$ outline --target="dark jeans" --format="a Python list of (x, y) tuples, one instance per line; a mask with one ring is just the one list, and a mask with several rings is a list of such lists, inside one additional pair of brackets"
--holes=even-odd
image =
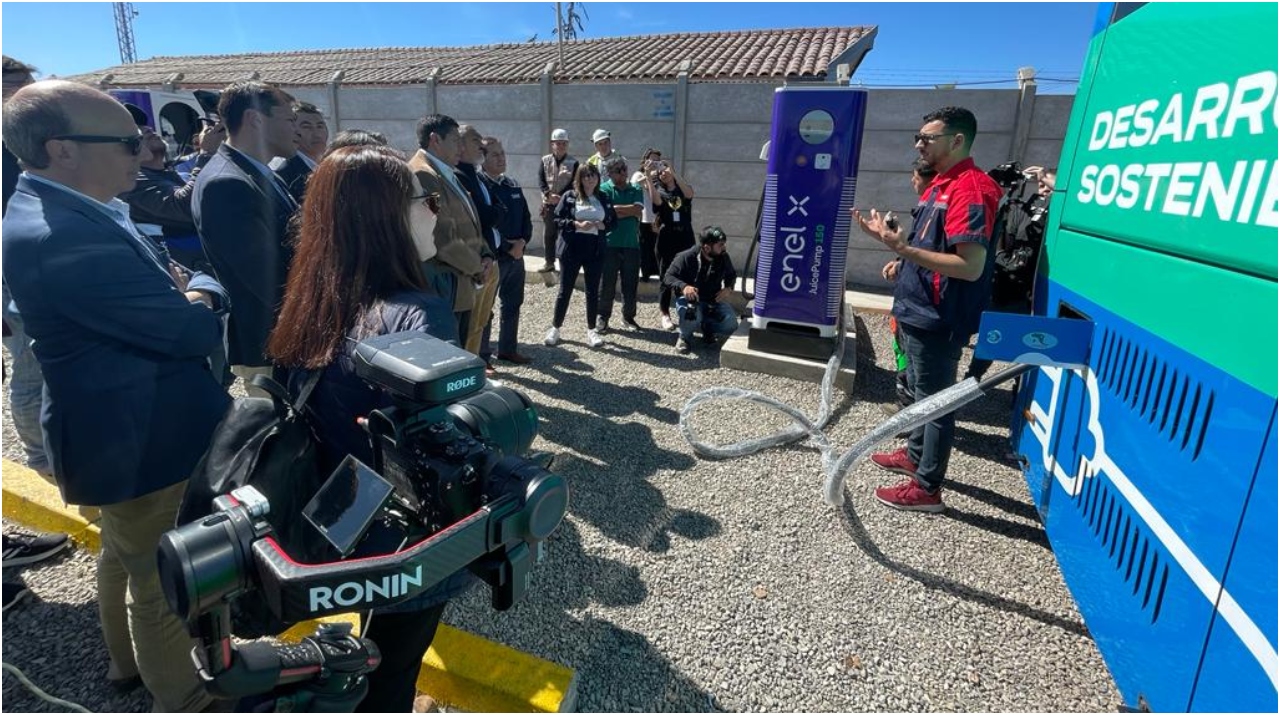
[[(667, 235), (660, 235), (656, 247), (660, 281), (664, 278), (676, 255), (690, 247), (694, 244), (693, 237), (689, 235)], [(664, 280), (660, 293), (659, 302), (660, 312), (664, 315), (669, 315), (673, 293), (673, 289), (666, 285)]]
[[(498, 290), (498, 300), (500, 304), (498, 353), (504, 355), (516, 354), (520, 311), (524, 298), (526, 272), (523, 260), (514, 258), (505, 253), (498, 258), (499, 279)], [(491, 339), (492, 315), (483, 333), (480, 355), (488, 362), (492, 354)]]
[(544, 229), (543, 233), (544, 241), (544, 267), (554, 267), (556, 256), (556, 244), (559, 233), (559, 227), (556, 225), (553, 212), (549, 212), (542, 220)]
[[(909, 359), (908, 378), (916, 403), (955, 384), (958, 365), (963, 347), (968, 343), (968, 336), (942, 332), (927, 331), (900, 323), (902, 346)], [(916, 428), (911, 434), (908, 443), (908, 456), (917, 466), (916, 477), (922, 487), (932, 492), (942, 487), (954, 437), (955, 413), (950, 413), (938, 419)]]
[(596, 325), (601, 272), (603, 267), (604, 250), (595, 242), (604, 240), (596, 237), (588, 237), (591, 241), (580, 239), (567, 243), (560, 255), (560, 276), (559, 289), (554, 308), (553, 324), (557, 329), (562, 326), (580, 269), (584, 274), (586, 301), (586, 313), (589, 328), (594, 329)]
[(421, 659), (432, 642), (447, 602), (424, 610), (399, 613), (376, 613), (362, 635), (376, 644), (382, 656), (382, 661), (378, 668), (368, 675), (369, 692), (356, 708), (357, 712), (391, 713), (412, 711)]
[(457, 321), (460, 347), (465, 347), (473, 310), (455, 312), (454, 315)]
[(605, 320), (611, 319), (619, 274), (621, 275), (622, 297), (623, 302), (622, 315), (624, 319), (634, 320), (637, 314), (637, 292), (639, 273), (640, 253), (638, 248), (620, 248), (606, 247), (604, 256), (602, 272), (599, 317)]
[(645, 278), (653, 276), (661, 277), (658, 264), (656, 249), (657, 235), (649, 224), (642, 224), (640, 226), (640, 275)]

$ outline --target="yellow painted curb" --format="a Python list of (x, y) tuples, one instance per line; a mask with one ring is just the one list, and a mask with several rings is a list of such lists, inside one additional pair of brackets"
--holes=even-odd
[(45, 532), (67, 533), (81, 548), (97, 551), (101, 548), (100, 530), (96, 522), (96, 509), (71, 507), (63, 502), (59, 489), (52, 483), (32, 470), (4, 458), (0, 463), (0, 477), (3, 483), (3, 516), (34, 530)]
[[(571, 712), (576, 705), (577, 677), (572, 669), (510, 648), (475, 635), (441, 624), (431, 647), (424, 658), (418, 679), (418, 689), (430, 695), (437, 701), (468, 712)], [(0, 465), (3, 482), (3, 516), (38, 531), (68, 533), (81, 547), (95, 551), (101, 548), (100, 530), (75, 508), (64, 505), (57, 487), (29, 469), (6, 459)], [(282, 639), (293, 641), (314, 633), (320, 621), (307, 621), (281, 635)], [(358, 615), (347, 615), (321, 619), (326, 622), (343, 621), (358, 624)]]

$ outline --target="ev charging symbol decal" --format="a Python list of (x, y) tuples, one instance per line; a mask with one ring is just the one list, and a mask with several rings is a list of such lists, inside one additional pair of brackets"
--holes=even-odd
[(811, 197), (807, 196), (800, 200), (797, 200), (795, 196), (789, 195), (789, 199), (793, 206), (788, 210), (787, 215), (789, 216), (799, 211), (803, 217), (808, 217), (807, 210), (803, 207), (809, 201)]

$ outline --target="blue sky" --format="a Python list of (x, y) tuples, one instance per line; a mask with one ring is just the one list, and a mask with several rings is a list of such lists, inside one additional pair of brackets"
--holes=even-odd
[[(1042, 78), (1073, 80), (1080, 74), (1097, 4), (1049, 3), (675, 3), (649, 2), (587, 2), (584, 38), (655, 33), (814, 26), (879, 25), (875, 47), (854, 77), (869, 86), (925, 85), (1009, 80), (1008, 84), (973, 86), (1010, 87), (1017, 67), (1034, 65)], [(553, 2), (481, 3), (197, 3), (139, 2), (134, 23), (137, 57), (143, 59), (159, 55), (209, 54), (310, 49), (439, 45), (450, 46), (525, 41), (536, 34), (539, 41), (551, 41), (555, 14)], [(68, 75), (107, 67), (120, 63), (111, 3), (3, 2), (1, 19), (3, 53), (37, 66), (44, 75)], [(1040, 92), (1074, 92), (1073, 82), (1041, 82)]]

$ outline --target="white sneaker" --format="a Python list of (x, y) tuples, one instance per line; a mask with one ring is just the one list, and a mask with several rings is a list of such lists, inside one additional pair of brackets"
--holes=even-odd
[(667, 315), (662, 315), (661, 320), (661, 325), (662, 329), (670, 331), (675, 329), (675, 325)]
[(601, 347), (605, 342), (603, 338), (599, 333), (597, 329), (589, 329), (587, 333), (587, 342), (590, 347), (595, 348)]
[(544, 340), (544, 344), (548, 346), (556, 346), (560, 340), (560, 332), (558, 328), (552, 327), (548, 331)]

